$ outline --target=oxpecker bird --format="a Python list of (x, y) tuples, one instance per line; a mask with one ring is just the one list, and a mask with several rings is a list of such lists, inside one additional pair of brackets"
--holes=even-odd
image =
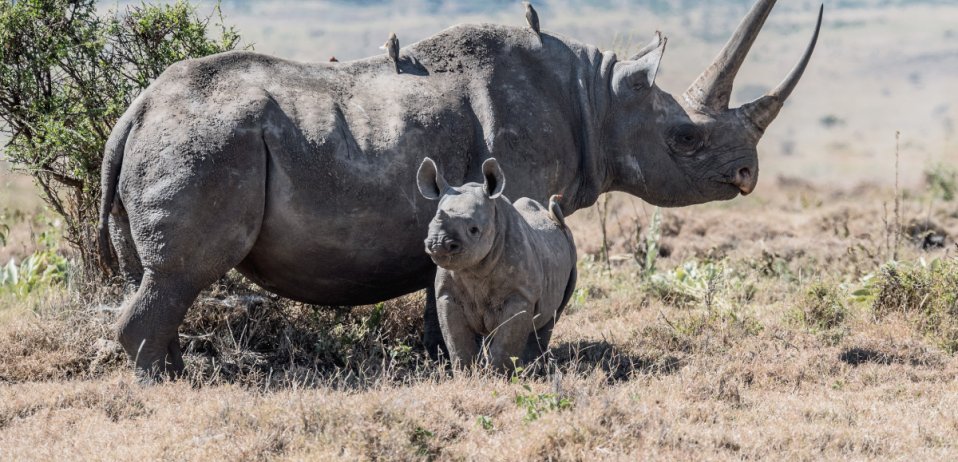
[(397, 37), (394, 32), (390, 34), (389, 38), (380, 49), (386, 50), (389, 57), (394, 63), (396, 68), (396, 72), (400, 73), (398, 61), (399, 57), (399, 42)]
[(525, 14), (527, 21), (528, 25), (538, 34), (540, 33), (540, 28), (539, 19), (536, 11), (530, 2), (523, 2), (526, 8), (526, 12)]
[(334, 62), (332, 63), (339, 62), (339, 61), (335, 56), (331, 56), (329, 59), (329, 62)]

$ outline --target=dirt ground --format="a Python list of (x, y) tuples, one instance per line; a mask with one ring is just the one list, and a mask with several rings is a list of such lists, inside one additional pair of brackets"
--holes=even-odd
[[(766, 178), (755, 195), (728, 202), (661, 211), (655, 276), (645, 271), (647, 239), (654, 209), (622, 194), (610, 197), (606, 224), (610, 263), (603, 262), (599, 208), (584, 210), (570, 218), (580, 248), (580, 287), (556, 330), (552, 357), (510, 379), (481, 369), (455, 376), (424, 357), (416, 341), (423, 295), (345, 312), (286, 303), (254, 291), (233, 277), (202, 295), (181, 334), (191, 375), (186, 380), (146, 387), (138, 385), (109, 334), (117, 293), (82, 300), (60, 289), (19, 298), (1, 298), (0, 349), (0, 458), (7, 460), (56, 459), (183, 460), (424, 459), (463, 460), (633, 460), (640, 458), (751, 459), (896, 459), (953, 460), (958, 454), (958, 363), (947, 335), (922, 324), (922, 310), (905, 304), (882, 310), (884, 284), (870, 286), (895, 251), (893, 190), (868, 185), (836, 190), (788, 178)], [(956, 260), (957, 204), (936, 199), (918, 186), (906, 192), (898, 215), (907, 232), (911, 219), (932, 221), (934, 232), (905, 234), (896, 247), (901, 266)], [(952, 265), (952, 286), (943, 286), (958, 293), (958, 264)]]

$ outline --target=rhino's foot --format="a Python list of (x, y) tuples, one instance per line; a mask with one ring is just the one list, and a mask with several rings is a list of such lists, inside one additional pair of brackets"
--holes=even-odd
[(423, 344), (431, 359), (435, 361), (449, 358), (448, 348), (442, 338), (441, 332), (437, 335), (434, 333), (424, 332), (423, 339)]
[(186, 312), (199, 290), (194, 285), (169, 277), (159, 278), (148, 271), (135, 294), (129, 298), (118, 321), (117, 332), (119, 341), (128, 355), (134, 362), (139, 377), (154, 380), (175, 379), (181, 376), (184, 368), (182, 356), (179, 345), (178, 328)]
[(160, 383), (166, 380), (175, 380), (183, 376), (184, 364), (177, 338), (167, 342), (165, 347), (155, 347), (159, 342), (144, 339), (139, 342), (139, 346), (134, 348), (130, 341), (121, 335), (121, 342), (128, 354), (133, 359), (137, 380), (140, 384), (149, 385)]

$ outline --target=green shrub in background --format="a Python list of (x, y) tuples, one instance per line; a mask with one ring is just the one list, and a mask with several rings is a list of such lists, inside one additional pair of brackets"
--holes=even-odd
[(958, 170), (943, 163), (939, 163), (925, 170), (925, 177), (929, 190), (934, 197), (937, 197), (945, 201), (952, 201), (958, 193)]
[(958, 258), (935, 259), (927, 264), (923, 261), (916, 263), (891, 263), (882, 268), (873, 285), (873, 290), (877, 290), (872, 307), (876, 316), (881, 317), (894, 313), (901, 313), (920, 330), (939, 346), (950, 353), (958, 352)]
[(53, 231), (46, 231), (41, 233), (37, 240), (41, 248), (19, 263), (13, 257), (4, 265), (0, 266), (0, 295), (5, 292), (20, 296), (24, 296), (35, 291), (66, 282), (69, 276), (70, 266), (68, 260), (57, 252), (57, 237)]
[(818, 282), (810, 285), (806, 290), (804, 296), (800, 300), (795, 314), (796, 320), (807, 328), (818, 331), (824, 331), (838, 327), (845, 321), (849, 314), (848, 309), (844, 301), (845, 297), (839, 288), (822, 282)]
[(711, 309), (717, 295), (725, 287), (732, 275), (730, 270), (721, 262), (689, 260), (672, 270), (654, 273), (649, 278), (644, 287), (649, 293), (670, 304), (681, 307), (688, 307), (701, 303)]
[(234, 28), (223, 25), (221, 16), (217, 16), (215, 37), (210, 34), (210, 19), (198, 16), (194, 7), (185, 2), (166, 5), (131, 6), (122, 11), (99, 15), (93, 0), (0, 0), (0, 131), (11, 139), (0, 156), (10, 161), (16, 169), (33, 177), (44, 200), (64, 221), (64, 237), (78, 252), (84, 271), (92, 271), (96, 266), (96, 228), (98, 213), (100, 166), (105, 143), (115, 122), (139, 92), (173, 62), (234, 49), (240, 39)]

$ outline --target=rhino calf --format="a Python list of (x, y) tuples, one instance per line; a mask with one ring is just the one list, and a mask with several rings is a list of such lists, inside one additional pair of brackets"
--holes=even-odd
[(419, 168), (417, 182), (421, 195), (431, 200), (439, 200), (437, 213), (430, 223), (425, 244), (426, 251), (438, 268), (435, 283), (440, 328), (453, 364), (469, 365), (475, 362), (486, 344), (491, 365), (502, 371), (511, 370), (516, 364), (514, 357), (525, 363), (533, 360), (547, 350), (553, 328), (570, 297), (576, 282), (576, 251), (571, 233), (567, 228), (556, 196), (551, 197), (548, 209), (532, 199), (522, 198), (512, 204), (502, 194), (506, 179), (497, 161), (489, 158), (482, 165), (484, 184), (468, 183), (455, 188), (448, 185), (431, 159), (427, 157)]

